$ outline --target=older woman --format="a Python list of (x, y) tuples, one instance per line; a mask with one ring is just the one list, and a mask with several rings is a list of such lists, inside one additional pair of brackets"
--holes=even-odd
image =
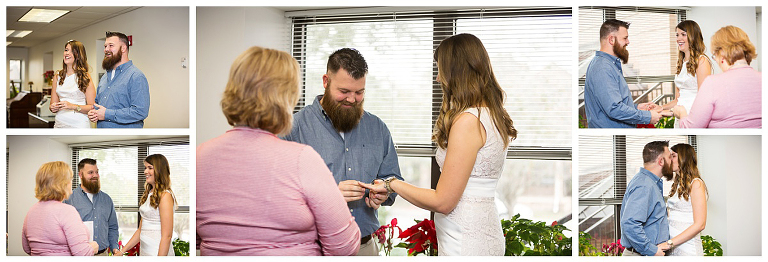
[(233, 129), (220, 136), (202, 144), (197, 149), (197, 232), (202, 255), (352, 255), (358, 251), (360, 244), (360, 232), (329, 170), (320, 156), (311, 147), (282, 140), (276, 136), (289, 132), (292, 120), (292, 110), (298, 101), (299, 81), (299, 65), (288, 53), (258, 47), (251, 47), (234, 60), (221, 103), (223, 112)]
[(738, 27), (726, 26), (717, 31), (711, 38), (711, 47), (713, 54), (713, 59), (724, 73), (708, 77), (702, 84), (691, 109), (689, 115), (685, 107), (675, 106), (674, 111), (675, 117), (680, 118), (680, 127), (685, 128), (761, 128), (762, 122), (761, 88), (762, 86), (761, 73), (750, 67), (750, 62), (756, 57), (755, 46), (750, 42), (746, 33)]
[(92, 256), (98, 249), (98, 244), (94, 241), (89, 241), (89, 234), (77, 211), (73, 206), (62, 203), (71, 194), (73, 172), (66, 163), (58, 161), (46, 163), (38, 170), (36, 176), (35, 197), (40, 201), (33, 205), (26, 215), (22, 230), (22, 245), (25, 253), (35, 256)]

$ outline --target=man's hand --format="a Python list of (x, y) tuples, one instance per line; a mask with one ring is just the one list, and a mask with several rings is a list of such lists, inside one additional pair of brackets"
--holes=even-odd
[(103, 106), (96, 104), (94, 104), (94, 109), (90, 110), (88, 113), (88, 117), (91, 122), (95, 122), (100, 121), (105, 119), (106, 108)]
[(648, 111), (651, 113), (651, 120), (650, 124), (651, 124), (655, 125), (660, 119), (660, 118), (664, 116), (661, 113), (662, 108), (660, 107)]
[(670, 249), (670, 246), (665, 242), (664, 242), (657, 245), (658, 248), (656, 253), (655, 256), (664, 256), (666, 251)]
[(116, 248), (112, 250), (113, 255), (123, 256), (122, 255), (122, 253), (120, 253), (120, 250)]
[(341, 181), (338, 186), (346, 202), (350, 202), (358, 200), (363, 198), (365, 193), (365, 189), (360, 185), (361, 183), (355, 180), (348, 180), (344, 181)]
[[(385, 182), (377, 178), (371, 186), (373, 188), (379, 189), (384, 187), (384, 193), (381, 193), (374, 190), (370, 190), (369, 193), (368, 198), (366, 198), (366, 204), (370, 207), (374, 209), (378, 209), (381, 204), (388, 199), (388, 194), (386, 193)], [(361, 186), (368, 188), (368, 184), (361, 183)]]

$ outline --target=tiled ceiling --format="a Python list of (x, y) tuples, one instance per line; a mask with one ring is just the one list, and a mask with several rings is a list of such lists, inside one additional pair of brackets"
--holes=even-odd
[[(6, 20), (7, 30), (32, 30), (33, 32), (22, 38), (15, 38), (7, 37), (7, 41), (12, 43), (7, 47), (31, 47), (47, 41), (111, 18), (134, 10), (141, 7), (37, 7), (20, 7), (10, 6), (6, 8)], [(70, 12), (49, 23), (19, 22), (18, 20), (28, 12), (31, 8), (62, 10), (68, 10)]]

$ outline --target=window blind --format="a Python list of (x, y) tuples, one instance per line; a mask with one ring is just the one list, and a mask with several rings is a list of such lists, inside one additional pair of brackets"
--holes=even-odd
[[(322, 76), (325, 72), (328, 55), (337, 49), (349, 47), (359, 50), (370, 66), (366, 81), (365, 109), (381, 118), (389, 128), (399, 152), (407, 150), (414, 155), (429, 155), (435, 148), (430, 139), (442, 96), (439, 84), (435, 80), (437, 70), (433, 58), (433, 51), (443, 39), (458, 33), (472, 33), (482, 40), (489, 54), (495, 75), (506, 93), (505, 107), (512, 118), (519, 133), (518, 139), (511, 144), (524, 152), (530, 152), (538, 158), (570, 159), (570, 146), (571, 141), (570, 88), (571, 71), (569, 67), (572, 20), (570, 7), (548, 7), (544, 8), (501, 8), (495, 9), (419, 10), (388, 12), (381, 11), (369, 12), (358, 9), (348, 14), (338, 11), (333, 14), (308, 15), (304, 12), (294, 16), (290, 15), (292, 31), (292, 53), (301, 65), (303, 76), (302, 95), (296, 111), (313, 102), (316, 96), (323, 93)], [(513, 149), (509, 156), (525, 158)], [(535, 149), (560, 149), (542, 152)]]

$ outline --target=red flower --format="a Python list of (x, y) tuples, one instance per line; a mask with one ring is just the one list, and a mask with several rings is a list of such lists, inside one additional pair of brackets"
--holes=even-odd
[(553, 221), (551, 225), (552, 226), (553, 226), (557, 225), (557, 221)]
[(433, 221), (426, 219), (422, 221), (417, 221), (417, 224), (401, 232), (398, 237), (401, 238), (406, 238), (405, 242), (410, 243), (409, 254), (417, 254), (429, 250), (430, 254), (434, 253), (431, 249), (437, 250), (437, 245), (436, 233)]
[(651, 124), (637, 124), (637, 128), (655, 128), (655, 125)]

